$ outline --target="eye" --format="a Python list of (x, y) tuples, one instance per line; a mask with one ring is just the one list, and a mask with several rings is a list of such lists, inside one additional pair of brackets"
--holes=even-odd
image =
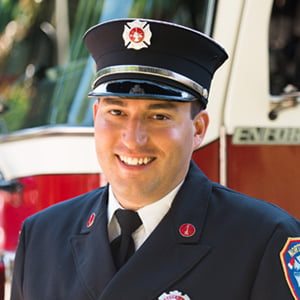
[(114, 115), (115, 116), (120, 116), (125, 114), (120, 110), (116, 109), (112, 109), (111, 111), (110, 109), (110, 114)]
[(168, 116), (167, 116), (163, 114), (155, 114), (154, 116), (153, 114), (153, 119), (158, 120), (168, 120), (169, 119)]

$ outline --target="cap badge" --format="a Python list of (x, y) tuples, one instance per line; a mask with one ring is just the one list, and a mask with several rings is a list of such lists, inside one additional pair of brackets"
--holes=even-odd
[(145, 92), (143, 88), (138, 84), (136, 84), (130, 89), (129, 93), (134, 94), (145, 94)]
[(300, 300), (300, 237), (295, 238), (288, 238), (283, 248), (280, 253), (280, 257), (282, 265), (286, 280), (293, 296), (295, 300)]
[(141, 21), (137, 20), (133, 20), (135, 21), (129, 22), (125, 25), (124, 24), (124, 29), (122, 37), (123, 37), (125, 45), (128, 49), (132, 49), (139, 50), (143, 48), (148, 48), (148, 45), (149, 47), (151, 43), (150, 41), (152, 34), (150, 29), (150, 25), (146, 22)]
[(172, 291), (167, 294), (168, 293), (164, 293), (157, 299), (160, 300), (192, 300), (186, 295), (182, 295), (182, 293), (178, 291)]
[(190, 237), (194, 235), (196, 231), (195, 226), (191, 224), (187, 223), (182, 225), (181, 225), (179, 229), (180, 234), (184, 237)]

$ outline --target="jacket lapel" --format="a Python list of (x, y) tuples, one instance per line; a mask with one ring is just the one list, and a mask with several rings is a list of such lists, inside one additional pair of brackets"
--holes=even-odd
[(79, 235), (71, 238), (72, 247), (74, 259), (79, 276), (91, 299), (97, 299), (97, 298), (114, 275), (116, 270), (111, 255), (107, 232), (107, 187), (106, 189), (99, 199), (95, 199), (96, 204), (84, 221), (82, 229)]
[[(209, 253), (210, 246), (201, 244), (200, 242), (209, 200), (211, 185), (204, 175), (196, 167), (192, 165), (187, 178), (181, 189), (176, 197), (170, 210), (155, 230), (136, 253), (132, 257), (128, 262), (111, 280), (101, 295), (97, 300), (110, 300), (129, 299), (133, 300), (148, 299), (156, 299), (173, 284), (187, 273)], [(189, 224), (191, 231), (181, 231), (182, 225)]]

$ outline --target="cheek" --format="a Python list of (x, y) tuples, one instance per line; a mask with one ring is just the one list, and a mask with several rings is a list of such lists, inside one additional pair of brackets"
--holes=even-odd
[(94, 124), (95, 130), (101, 130), (102, 127), (106, 127), (107, 126), (106, 122), (107, 123), (103, 115), (99, 110), (95, 116), (94, 120)]
[[(169, 154), (172, 154), (172, 152), (177, 155), (177, 153), (182, 154), (180, 155), (191, 152), (193, 147), (193, 131), (186, 128), (185, 129), (179, 128), (171, 128), (173, 129), (169, 129), (166, 133), (161, 135), (161, 141), (161, 145), (164, 145), (164, 147), (169, 149), (169, 151), (173, 151)], [(160, 135), (158, 132), (156, 136)]]
[(117, 133), (119, 129), (117, 125), (112, 122), (108, 120), (100, 115), (95, 120), (94, 125), (95, 133), (96, 135), (105, 137), (105, 139), (109, 137), (111, 135)]
[(108, 123), (104, 120), (99, 118), (95, 120), (95, 124), (94, 126), (95, 134), (94, 132), (95, 138), (96, 148), (98, 152), (101, 151), (102, 147), (103, 148), (109, 147), (108, 146), (113, 137), (113, 132), (110, 127)]
[(195, 141), (194, 142), (195, 137), (194, 135), (194, 131), (192, 127), (188, 128), (185, 128), (187, 129), (183, 131), (181, 135), (180, 146), (182, 158), (184, 160), (190, 160), (193, 152), (194, 151), (194, 147)]

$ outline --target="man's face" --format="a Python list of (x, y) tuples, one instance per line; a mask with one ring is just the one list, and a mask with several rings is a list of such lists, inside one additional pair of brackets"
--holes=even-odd
[(95, 140), (98, 159), (106, 179), (111, 185), (114, 193), (119, 202), (126, 208), (137, 209), (158, 200), (167, 194), (183, 180), (187, 172), (193, 150), (199, 146), (204, 136), (208, 121), (207, 113), (203, 111), (192, 121), (191, 116), (191, 103), (136, 99), (106, 98), (101, 98), (94, 105)]

